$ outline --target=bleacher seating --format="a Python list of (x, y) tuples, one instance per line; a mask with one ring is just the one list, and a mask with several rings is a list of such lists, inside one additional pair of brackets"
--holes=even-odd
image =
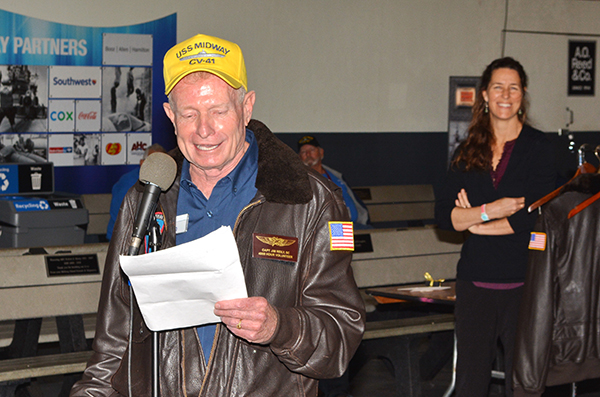
[(361, 199), (367, 207), (370, 217), (370, 221), (376, 228), (407, 227), (421, 226), (434, 224), (434, 211), (435, 199), (432, 185), (391, 185), (389, 186), (369, 186), (352, 188), (357, 197)]

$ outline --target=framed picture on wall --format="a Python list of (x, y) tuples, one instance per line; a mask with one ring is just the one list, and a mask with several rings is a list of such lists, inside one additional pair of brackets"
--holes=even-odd
[(477, 90), (478, 77), (466, 76), (451, 76), (449, 84), (448, 143), (448, 165), (456, 149), (466, 137), (468, 128), (472, 114), (472, 108), (475, 102)]
[(471, 108), (474, 104), (476, 95), (476, 87), (457, 87), (455, 91), (455, 107), (467, 107)]

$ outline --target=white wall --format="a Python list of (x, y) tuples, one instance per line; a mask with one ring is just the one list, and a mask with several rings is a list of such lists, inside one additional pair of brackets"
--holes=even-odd
[[(449, 75), (479, 75), (487, 63), (501, 55), (506, 1), (502, 0), (249, 0), (102, 0), (5, 0), (1, 6), (5, 10), (56, 22), (87, 26), (115, 26), (142, 23), (177, 12), (179, 41), (199, 33), (216, 35), (237, 42), (245, 53), (250, 88), (257, 91), (257, 103), (254, 116), (264, 121), (276, 132), (438, 132), (447, 130), (448, 87)], [(600, 130), (598, 98), (567, 98), (567, 45), (569, 38), (587, 38), (535, 34), (507, 33), (505, 54), (515, 56), (522, 62), (530, 76), (532, 115), (538, 127), (547, 131), (555, 131), (565, 125), (565, 107), (575, 108), (575, 123), (570, 128), (580, 130)], [(508, 29), (588, 34), (596, 41), (600, 32), (600, 2), (573, 0), (508, 0)]]
[[(510, 31), (506, 36), (506, 53), (520, 60), (526, 68), (530, 78), (529, 90), (533, 105), (533, 123), (546, 131), (555, 131), (566, 126), (567, 120), (566, 107), (574, 111), (574, 123), (568, 127), (573, 130), (586, 131), (600, 131), (600, 92), (598, 63), (600, 48), (600, 25), (598, 21), (600, 16), (600, 1), (538, 1), (518, 0), (518, 6), (510, 6), (507, 30), (523, 30), (539, 32), (549, 32), (553, 34), (526, 34)], [(596, 97), (567, 97), (568, 55), (568, 40), (596, 41)]]

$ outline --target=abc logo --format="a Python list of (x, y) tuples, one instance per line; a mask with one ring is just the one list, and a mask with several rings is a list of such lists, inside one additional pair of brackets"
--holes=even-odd
[(148, 145), (144, 142), (137, 142), (133, 144), (131, 150), (134, 151), (145, 151), (147, 146)]

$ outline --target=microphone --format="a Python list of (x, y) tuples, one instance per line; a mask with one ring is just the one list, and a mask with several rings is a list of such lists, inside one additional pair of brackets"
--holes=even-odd
[(167, 190), (171, 186), (175, 179), (177, 171), (177, 166), (175, 160), (166, 153), (156, 152), (147, 157), (140, 168), (139, 181), (145, 185), (144, 192), (137, 213), (134, 223), (130, 246), (129, 245), (128, 256), (137, 255), (142, 241), (147, 231), (156, 207), (160, 193)]

